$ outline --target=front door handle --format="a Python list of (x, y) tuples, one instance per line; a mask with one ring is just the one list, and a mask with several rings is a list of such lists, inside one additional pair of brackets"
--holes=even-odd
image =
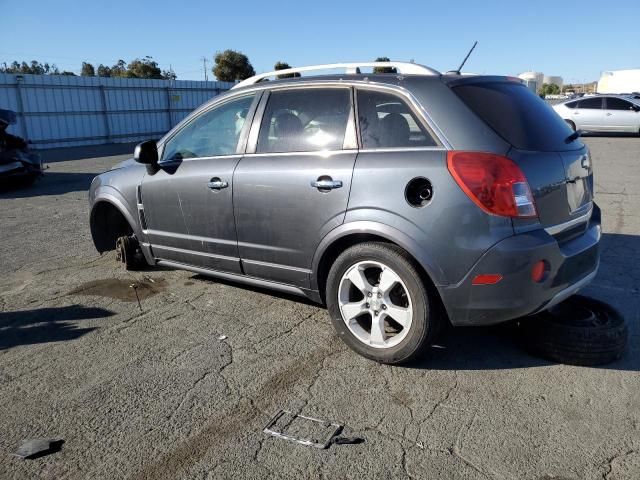
[(613, 114), (611, 113), (606, 113), (606, 116), (610, 116)]
[(217, 177), (213, 177), (207, 184), (208, 188), (212, 189), (213, 190), (220, 190), (229, 186), (227, 181), (222, 180)]
[(311, 182), (311, 186), (320, 190), (330, 190), (334, 189), (341, 188), (343, 185), (342, 181), (338, 180), (332, 180), (331, 178), (325, 179), (319, 179), (315, 181)]

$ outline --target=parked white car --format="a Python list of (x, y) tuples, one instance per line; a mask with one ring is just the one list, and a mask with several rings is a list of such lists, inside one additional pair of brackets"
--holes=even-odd
[(579, 129), (585, 131), (614, 132), (629, 132), (640, 133), (640, 100), (631, 95), (594, 95), (561, 103), (553, 106), (554, 110), (566, 121), (573, 130)]

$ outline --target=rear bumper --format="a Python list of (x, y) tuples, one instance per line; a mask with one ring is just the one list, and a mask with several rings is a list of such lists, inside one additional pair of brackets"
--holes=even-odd
[[(584, 233), (578, 237), (560, 243), (552, 236), (542, 229), (509, 237), (495, 245), (483, 255), (459, 284), (439, 288), (446, 310), (453, 325), (485, 325), (496, 324), (538, 312), (562, 301), (590, 283), (596, 275), (599, 263), (599, 246), (601, 231), (599, 210), (594, 206), (595, 211)], [(540, 260), (546, 260), (550, 267), (546, 278), (539, 284), (531, 279), (532, 267)], [(492, 285), (472, 285), (473, 278), (481, 274), (501, 274), (503, 279)]]

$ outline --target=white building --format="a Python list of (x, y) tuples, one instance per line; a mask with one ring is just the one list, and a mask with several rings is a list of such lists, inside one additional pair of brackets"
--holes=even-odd
[(518, 75), (518, 77), (526, 82), (535, 81), (537, 88), (541, 88), (543, 84), (544, 76), (542, 72), (538, 72), (528, 71), (530, 72), (525, 72)]
[(561, 76), (554, 76), (550, 75), (550, 76), (545, 75), (543, 78), (543, 83), (546, 84), (552, 84), (556, 85), (561, 88), (563, 87), (563, 80)]
[(597, 93), (625, 93), (640, 92), (640, 69), (631, 69), (627, 70), (607, 71), (603, 72), (597, 86)]

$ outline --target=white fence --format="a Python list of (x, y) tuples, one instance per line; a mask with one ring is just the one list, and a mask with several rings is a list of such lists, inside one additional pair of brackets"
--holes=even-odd
[(12, 110), (18, 113), (18, 123), (9, 128), (9, 132), (30, 140), (34, 148), (44, 148), (138, 141), (151, 138), (159, 138), (194, 109), (211, 98), (231, 88), (234, 83), (222, 82), (183, 81), (61, 76), (0, 74), (0, 108)]

